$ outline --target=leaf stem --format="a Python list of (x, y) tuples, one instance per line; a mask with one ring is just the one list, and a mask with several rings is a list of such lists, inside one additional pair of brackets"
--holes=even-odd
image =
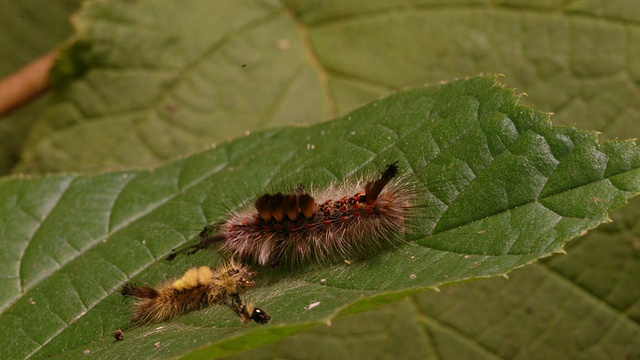
[(58, 56), (58, 51), (54, 50), (22, 68), (16, 72), (6, 77), (0, 81), (0, 118), (26, 103), (36, 98), (47, 90), (50, 85), (49, 73), (54, 63)]

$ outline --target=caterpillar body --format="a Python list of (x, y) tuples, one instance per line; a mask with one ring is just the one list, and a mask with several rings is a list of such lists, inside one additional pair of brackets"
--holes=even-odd
[(253, 207), (245, 211), (235, 212), (222, 222), (206, 226), (200, 233), (198, 243), (177, 248), (166, 259), (171, 260), (181, 253), (191, 254), (215, 244), (225, 255), (244, 261), (277, 267), (282, 263), (294, 265), (312, 262), (340, 261), (364, 254), (378, 252), (387, 244), (392, 243), (404, 233), (406, 219), (411, 213), (416, 190), (406, 179), (398, 176), (399, 168), (396, 163), (392, 163), (376, 178), (332, 186), (312, 197), (301, 184), (292, 194), (265, 194), (257, 198)]
[(239, 316), (244, 323), (252, 321), (262, 324), (268, 323), (271, 316), (261, 309), (243, 302), (242, 295), (247, 288), (256, 285), (251, 279), (256, 273), (250, 271), (250, 267), (231, 261), (215, 269), (205, 266), (190, 269), (180, 278), (167, 282), (156, 288), (145, 286), (137, 286), (131, 283), (125, 284), (121, 291), (122, 296), (136, 298), (135, 311), (130, 321), (141, 324), (165, 321), (194, 310), (199, 310), (213, 304), (227, 306)]

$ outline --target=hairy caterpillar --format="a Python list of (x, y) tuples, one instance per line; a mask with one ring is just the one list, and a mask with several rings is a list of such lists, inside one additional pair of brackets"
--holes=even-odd
[(404, 178), (398, 177), (399, 169), (397, 162), (387, 166), (377, 178), (334, 186), (313, 196), (301, 185), (291, 194), (266, 194), (259, 197), (252, 208), (245, 211), (232, 213), (225, 221), (207, 226), (199, 233), (199, 243), (175, 249), (167, 259), (171, 260), (181, 253), (191, 254), (215, 244), (226, 255), (262, 265), (277, 266), (283, 262), (294, 265), (312, 261), (337, 261), (362, 254), (378, 251), (387, 243), (391, 243), (405, 231), (405, 219), (410, 215), (416, 189)]
[(157, 288), (145, 286), (137, 286), (131, 283), (126, 283), (121, 292), (123, 296), (136, 298), (135, 311), (130, 321), (141, 324), (164, 321), (194, 310), (199, 310), (212, 304), (217, 304), (227, 306), (237, 314), (245, 324), (252, 320), (261, 324), (269, 323), (270, 315), (250, 303), (246, 305), (241, 297), (245, 289), (256, 285), (250, 278), (257, 273), (249, 271), (249, 267), (232, 261), (215, 269), (205, 266), (190, 269), (180, 278), (165, 283)]

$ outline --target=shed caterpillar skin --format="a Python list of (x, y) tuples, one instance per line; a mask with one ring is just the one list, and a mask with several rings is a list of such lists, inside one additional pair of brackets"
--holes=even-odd
[(199, 243), (175, 249), (167, 259), (171, 260), (181, 253), (191, 254), (215, 244), (226, 255), (249, 262), (276, 267), (282, 263), (295, 265), (313, 261), (317, 262), (338, 261), (364, 254), (379, 251), (388, 243), (392, 243), (405, 232), (405, 220), (412, 212), (411, 206), (416, 194), (415, 188), (404, 178), (398, 177), (399, 169), (397, 162), (387, 166), (380, 176), (372, 180), (333, 186), (315, 197), (307, 193), (301, 184), (292, 194), (266, 194), (258, 197), (253, 208), (245, 211), (233, 213), (223, 222), (206, 226), (199, 235)]
[(205, 266), (190, 269), (180, 278), (167, 282), (156, 288), (145, 286), (137, 286), (131, 283), (126, 283), (121, 292), (123, 296), (136, 298), (135, 311), (130, 321), (141, 324), (161, 322), (195, 310), (199, 310), (213, 304), (217, 304), (227, 306), (239, 316), (244, 323), (248, 323), (252, 320), (260, 324), (269, 323), (270, 315), (250, 303), (245, 305), (241, 297), (246, 288), (256, 285), (250, 278), (257, 273), (249, 271), (249, 267), (232, 261), (215, 269)]

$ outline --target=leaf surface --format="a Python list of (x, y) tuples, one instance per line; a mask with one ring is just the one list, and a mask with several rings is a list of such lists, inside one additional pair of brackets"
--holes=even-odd
[[(269, 342), (338, 317), (358, 313), (427, 289), (472, 279), (500, 275), (561, 250), (565, 242), (608, 220), (607, 213), (640, 191), (640, 151), (631, 141), (597, 143), (595, 133), (564, 127), (552, 127), (547, 115), (517, 104), (518, 96), (496, 84), (493, 77), (480, 77), (448, 84), (404, 91), (368, 105), (334, 121), (305, 128), (282, 128), (253, 134), (155, 170), (110, 173), (93, 176), (57, 176), (34, 179), (5, 179), (0, 183), (2, 246), (11, 250), (4, 253), (0, 329), (17, 335), (1, 339), (0, 350), (14, 357), (80, 356), (85, 351), (103, 359), (120, 355), (124, 345), (134, 358), (163, 358), (194, 351), (189, 356), (195, 358), (224, 355)], [(261, 189), (286, 190), (290, 184), (307, 183), (317, 188), (374, 172), (396, 159), (419, 189), (416, 205), (420, 212), (416, 219), (408, 219), (407, 242), (378, 255), (352, 264), (314, 265), (297, 269), (261, 269), (257, 287), (247, 295), (274, 317), (270, 326), (242, 326), (227, 309), (215, 307), (163, 324), (126, 329), (131, 310), (120, 300), (119, 289), (126, 280), (154, 284), (179, 275), (191, 266), (221, 262), (219, 255), (208, 251), (170, 264), (162, 260), (171, 249), (194, 237), (204, 225), (222, 219), (228, 210), (250, 205)], [(127, 342), (114, 344), (112, 332), (125, 326)]]
[(232, 357), (236, 359), (268, 359), (276, 357), (292, 359), (315, 358), (319, 359), (346, 358), (352, 353), (364, 357), (375, 357), (381, 354), (398, 358), (409, 356), (446, 359), (468, 358), (481, 359), (510, 358), (601, 358), (626, 359), (640, 356), (640, 309), (637, 304), (640, 297), (640, 260), (637, 254), (637, 241), (629, 236), (629, 232), (637, 233), (636, 226), (620, 225), (621, 216), (615, 216), (616, 223), (600, 227), (579, 241), (567, 244), (567, 255), (559, 254), (511, 273), (508, 279), (497, 278), (445, 288), (440, 293), (424, 292), (375, 310), (336, 320), (329, 326), (323, 326), (289, 337), (283, 341)]
[(486, 73), (507, 74), (510, 86), (526, 90), (535, 106), (555, 113), (555, 123), (591, 122), (590, 128), (608, 133), (609, 138), (624, 137), (633, 128), (624, 124), (637, 118), (639, 66), (632, 60), (640, 54), (637, 4), (619, 0), (600, 4), (584, 1), (566, 6), (563, 2), (551, 1), (534, 4), (517, 0), (488, 3), (481, 1), (414, 1), (410, 5), (395, 1), (344, 2), (340, 1), (249, 1), (231, 4), (209, 1), (187, 6), (164, 0), (135, 2), (90, 1), (75, 19), (78, 29), (75, 43), (67, 52), (56, 73), (59, 83), (51, 110), (32, 132), (17, 171), (35, 173), (70, 171), (94, 172), (160, 164), (253, 131), (286, 124), (311, 124), (345, 114), (358, 106), (402, 88)]

